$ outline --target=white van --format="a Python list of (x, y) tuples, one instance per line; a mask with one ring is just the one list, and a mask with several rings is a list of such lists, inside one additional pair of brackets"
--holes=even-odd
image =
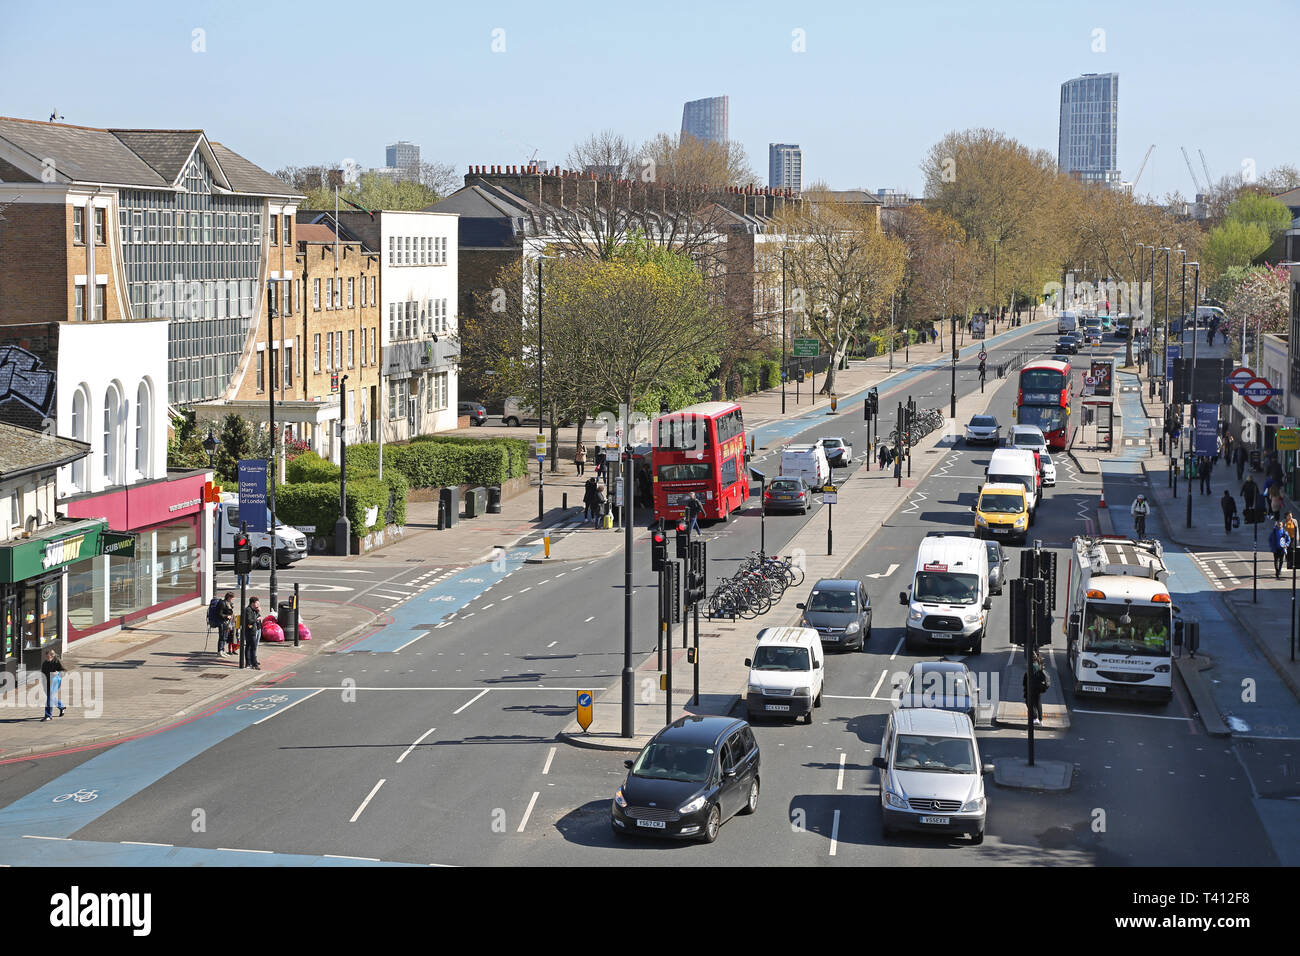
[[(241, 519), (237, 495), (223, 495), (216, 509), (216, 539), (218, 543), (217, 560), (233, 561), (235, 535), (240, 529)], [(274, 552), (278, 567), (285, 567), (307, 556), (307, 543), (305, 535), (297, 529), (277, 521), (274, 542)], [(248, 534), (253, 550), (253, 563), (255, 568), (267, 570), (271, 569), (272, 539), (270, 533), (249, 530)], [(333, 529), (316, 529), (319, 534), (332, 534)], [(265, 523), (270, 526), (268, 513)]]
[(990, 457), (986, 472), (986, 482), (995, 483), (1019, 483), (1025, 486), (1030, 516), (1030, 523), (1033, 523), (1041, 492), (1041, 478), (1034, 452), (1026, 449), (1016, 448), (1001, 448), (994, 451)]
[(824, 655), (818, 631), (808, 627), (783, 627), (764, 628), (759, 632), (753, 658), (745, 658), (745, 665), (750, 668), (746, 696), (746, 705), (750, 722), (759, 717), (804, 717), (806, 723), (812, 724), (813, 708), (821, 706), (824, 678)]
[(1071, 311), (1062, 311), (1058, 317), (1058, 335), (1062, 335), (1070, 333), (1076, 330), (1077, 326), (1078, 318), (1075, 312)]
[(782, 451), (779, 475), (783, 477), (801, 477), (813, 490), (820, 490), (830, 481), (831, 469), (822, 445), (818, 444), (787, 445)]
[(900, 592), (900, 604), (909, 607), (904, 641), (908, 650), (915, 650), (919, 644), (932, 641), (950, 645), (966, 645), (972, 654), (980, 653), (987, 624), (987, 614), (992, 605), (989, 587), (988, 551), (984, 542), (970, 535), (933, 533), (923, 539), (918, 550), (913, 582), (908, 591)]

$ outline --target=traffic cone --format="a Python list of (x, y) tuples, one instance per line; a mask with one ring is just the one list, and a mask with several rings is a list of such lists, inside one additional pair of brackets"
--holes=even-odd
[(1103, 509), (1107, 508), (1103, 489), (1100, 499), (1098, 507), (1099, 509)]

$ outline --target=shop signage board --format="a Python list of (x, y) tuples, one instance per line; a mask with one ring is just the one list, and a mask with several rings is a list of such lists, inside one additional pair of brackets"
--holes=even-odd
[(19, 582), (102, 554), (102, 537), (106, 527), (104, 520), (77, 522), (71, 527), (40, 537), (15, 542), (12, 546), (0, 547), (0, 582)]

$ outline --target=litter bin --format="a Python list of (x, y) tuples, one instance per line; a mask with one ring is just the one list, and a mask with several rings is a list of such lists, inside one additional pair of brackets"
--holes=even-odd
[(479, 486), (467, 490), (465, 500), (465, 518), (475, 518), (486, 512), (486, 491), (484, 487)]
[(443, 517), (446, 527), (452, 527), (457, 524), (459, 515), (459, 490), (455, 487), (445, 487), (440, 490), (440, 509), (443, 513)]
[(502, 490), (499, 485), (488, 486), (487, 493), (487, 506), (486, 511), (490, 514), (497, 514), (501, 512), (501, 498)]
[(276, 615), (277, 621), (284, 632), (286, 641), (292, 640), (297, 627), (297, 618), (295, 610), (291, 601), (279, 603)]

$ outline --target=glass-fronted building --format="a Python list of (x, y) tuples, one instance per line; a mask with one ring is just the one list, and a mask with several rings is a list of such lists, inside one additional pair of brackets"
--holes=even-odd
[(729, 97), (724, 95), (691, 101), (684, 104), (681, 130), (682, 134), (689, 134), (700, 140), (717, 143), (726, 143), (729, 139)]
[(1084, 181), (1114, 186), (1120, 182), (1120, 174), (1117, 165), (1118, 73), (1088, 74), (1065, 82), (1061, 87), (1058, 162), (1063, 171), (1074, 174)]

